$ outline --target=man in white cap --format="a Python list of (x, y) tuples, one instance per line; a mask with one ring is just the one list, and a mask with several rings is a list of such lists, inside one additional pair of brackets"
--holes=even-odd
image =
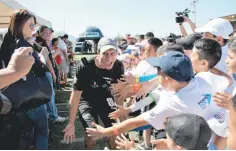
[[(204, 27), (200, 28), (196, 28), (195, 32), (201, 33), (203, 34), (203, 38), (212, 39), (218, 42), (222, 47), (222, 56), (220, 62), (214, 67), (216, 68), (226, 73), (227, 73), (227, 67), (225, 61), (228, 55), (228, 48), (227, 44), (231, 34), (233, 33), (233, 28), (230, 22), (229, 21), (222, 18), (217, 18), (209, 21)], [(226, 92), (231, 94), (234, 86), (230, 86), (226, 91)]]
[[(107, 127), (111, 127), (115, 121), (110, 119), (108, 115), (116, 110), (116, 105), (114, 100), (114, 96), (110, 88), (111, 84), (117, 83), (117, 80), (121, 78), (124, 73), (124, 68), (121, 62), (117, 60), (117, 47), (116, 42), (109, 38), (102, 38), (98, 44), (98, 50), (99, 54), (97, 56), (90, 59), (82, 58), (79, 64), (74, 81), (73, 89), (70, 100), (70, 104), (69, 121), (67, 126), (64, 131), (65, 133), (64, 139), (67, 143), (71, 142), (75, 140), (75, 124), (76, 114), (79, 109), (80, 120), (85, 128), (92, 128), (94, 123), (98, 123), (98, 114), (106, 128)], [(92, 137), (87, 137), (86, 133), (85, 141), (85, 145), (87, 150), (92, 150), (96, 142)], [(109, 137), (108, 142), (111, 147), (111, 149), (115, 149), (115, 137)]]

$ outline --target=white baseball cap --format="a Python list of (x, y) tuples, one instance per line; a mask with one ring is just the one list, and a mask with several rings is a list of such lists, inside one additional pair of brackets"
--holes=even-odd
[(227, 137), (228, 133), (228, 123), (229, 115), (228, 111), (222, 109), (219, 113), (218, 111), (217, 113), (212, 115), (211, 117), (207, 118), (206, 119), (208, 124), (212, 130), (212, 131), (219, 136), (223, 137)]
[(221, 18), (215, 18), (217, 19), (213, 19), (208, 22), (204, 27), (194, 29), (196, 30), (194, 31), (199, 33), (208, 32), (216, 36), (220, 36), (224, 38), (225, 39), (230, 39), (229, 35), (233, 33), (233, 28), (231, 24), (228, 20)]
[(116, 42), (112, 39), (107, 37), (102, 37), (104, 38), (101, 38), (98, 44), (98, 48), (100, 51), (102, 53), (110, 49), (113, 49), (117, 51), (117, 46)]

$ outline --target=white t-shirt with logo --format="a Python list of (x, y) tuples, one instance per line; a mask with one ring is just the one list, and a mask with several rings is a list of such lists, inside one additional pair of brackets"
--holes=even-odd
[(134, 72), (133, 73), (134, 76), (142, 76), (146, 75), (155, 74), (157, 73), (157, 69), (151, 65), (145, 60), (142, 60), (137, 66)]
[(228, 78), (227, 78), (223, 76), (216, 75), (210, 72), (202, 72), (198, 73), (195, 77), (200, 77), (207, 81), (213, 89), (213, 93), (219, 92), (223, 92), (227, 89), (229, 85), (229, 81)]
[(141, 115), (141, 117), (150, 124), (157, 130), (164, 128), (164, 122), (168, 116), (169, 117), (183, 113), (191, 113), (196, 114), (205, 118), (208, 122), (211, 128), (217, 135), (225, 137), (227, 136), (227, 128), (228, 114), (225, 109), (218, 107), (215, 103), (211, 98), (212, 98), (213, 91), (210, 85), (203, 79), (199, 77), (196, 77), (190, 81), (188, 85), (177, 92), (168, 92), (164, 90), (160, 92), (158, 104), (151, 110)]

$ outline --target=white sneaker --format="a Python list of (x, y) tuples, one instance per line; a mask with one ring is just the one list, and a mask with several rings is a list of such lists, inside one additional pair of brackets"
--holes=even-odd
[(53, 122), (56, 123), (61, 123), (65, 121), (66, 119), (67, 118), (63, 117), (58, 116), (58, 118)]

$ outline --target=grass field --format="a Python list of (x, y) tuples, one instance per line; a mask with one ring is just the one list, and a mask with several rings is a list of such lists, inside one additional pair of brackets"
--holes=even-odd
[(77, 62), (79, 60), (83, 57), (91, 57), (96, 55), (94, 54), (91, 54), (87, 55), (75, 55), (75, 57), (74, 57)]

